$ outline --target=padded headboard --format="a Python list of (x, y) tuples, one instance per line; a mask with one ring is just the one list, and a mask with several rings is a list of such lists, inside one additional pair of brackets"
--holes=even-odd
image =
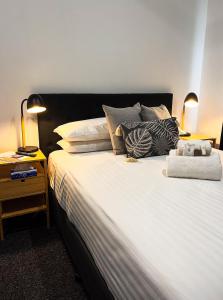
[(221, 133), (220, 144), (219, 149), (222, 150), (223, 150), (223, 122), (222, 124), (222, 129)]
[(99, 117), (103, 117), (104, 113), (101, 105), (104, 104), (115, 107), (123, 107), (132, 106), (138, 102), (147, 106), (158, 106), (162, 104), (166, 105), (171, 114), (172, 110), (172, 99), (173, 95), (170, 93), (144, 93), (142, 94), (39, 94), (43, 97), (45, 105), (47, 109), (46, 111), (38, 115), (38, 120), (39, 138), (40, 148), (44, 153), (47, 156), (53, 151), (61, 148), (56, 144), (60, 137), (52, 131), (58, 126), (65, 123), (75, 121)]

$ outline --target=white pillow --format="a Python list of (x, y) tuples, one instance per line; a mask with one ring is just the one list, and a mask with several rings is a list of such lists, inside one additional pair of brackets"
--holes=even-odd
[(110, 137), (107, 125), (106, 118), (104, 117), (102, 118), (97, 118), (78, 121), (68, 123), (58, 126), (55, 130), (54, 128), (54, 132), (60, 135), (64, 140), (69, 141), (76, 141), (103, 140), (110, 139)]
[(111, 140), (97, 140), (93, 141), (77, 142), (70, 142), (63, 140), (61, 140), (56, 143), (61, 147), (61, 148), (67, 152), (72, 153), (94, 152), (97, 151), (111, 150), (112, 148)]

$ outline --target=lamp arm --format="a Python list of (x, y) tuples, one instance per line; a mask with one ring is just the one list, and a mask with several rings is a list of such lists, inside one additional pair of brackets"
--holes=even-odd
[(23, 110), (23, 106), (24, 104), (27, 100), (28, 99), (24, 99), (21, 104), (21, 123), (22, 139), (22, 147), (25, 147), (26, 145), (25, 130), (24, 114)]

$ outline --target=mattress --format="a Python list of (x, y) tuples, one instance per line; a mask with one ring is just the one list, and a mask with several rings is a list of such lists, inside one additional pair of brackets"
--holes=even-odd
[(51, 153), (49, 159), (49, 167), (50, 183), (62, 208), (66, 211), (68, 218), (76, 226), (91, 253), (110, 290), (116, 299), (133, 299), (210, 300), (223, 300), (223, 181), (216, 181), (170, 178), (164, 176), (163, 171), (166, 165), (165, 156), (146, 158), (140, 160), (136, 163), (127, 163), (124, 156), (115, 156), (109, 151), (80, 154), (70, 154), (61, 150)]

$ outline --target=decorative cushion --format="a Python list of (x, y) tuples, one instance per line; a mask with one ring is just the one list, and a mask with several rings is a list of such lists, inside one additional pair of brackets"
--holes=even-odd
[(165, 105), (161, 105), (156, 107), (149, 107), (142, 105), (141, 106), (141, 116), (143, 121), (151, 121), (161, 119), (161, 120), (166, 119), (172, 118), (168, 110)]
[(179, 138), (178, 128), (174, 119), (170, 118), (170, 119), (161, 120), (157, 120), (149, 122), (123, 122), (121, 125), (124, 140), (127, 154), (127, 157), (141, 158), (151, 156), (167, 155), (171, 149), (175, 149)]
[(54, 132), (61, 136), (64, 140), (69, 141), (82, 141), (97, 140), (101, 140), (110, 139), (109, 133), (107, 125), (106, 118), (92, 118), (94, 119), (90, 119), (72, 122), (67, 123), (59, 126), (55, 129), (54, 128)]
[(103, 109), (105, 113), (108, 124), (108, 127), (112, 144), (114, 154), (118, 155), (119, 154), (124, 154), (125, 152), (125, 148), (124, 143), (122, 137), (116, 136), (115, 135), (116, 128), (123, 122), (125, 121), (140, 122), (141, 120), (140, 114), (141, 108), (139, 102), (132, 107), (121, 108), (117, 108), (111, 107), (104, 105), (103, 104)]
[(77, 142), (70, 142), (63, 140), (58, 141), (57, 143), (61, 148), (67, 152), (72, 153), (76, 153), (91, 152), (100, 151), (111, 150), (112, 148), (111, 141), (110, 139), (108, 140), (101, 140)]

